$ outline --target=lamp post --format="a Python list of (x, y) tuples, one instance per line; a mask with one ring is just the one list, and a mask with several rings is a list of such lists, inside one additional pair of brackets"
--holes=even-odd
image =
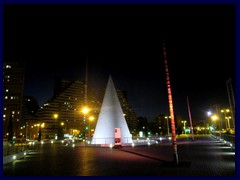
[[(218, 119), (217, 115), (212, 113), (211, 111), (208, 111), (207, 114), (210, 119), (214, 122)], [(217, 128), (217, 123), (216, 126)]]
[(88, 107), (84, 107), (81, 112), (82, 112), (84, 116), (83, 117), (84, 123), (85, 125), (86, 117), (86, 116), (90, 110)]
[(228, 116), (224, 118), (227, 120), (228, 127), (230, 130), (230, 123), (229, 119), (231, 119), (231, 116)]
[(224, 114), (224, 118), (226, 121), (226, 129), (229, 128), (230, 130), (230, 126), (229, 117), (227, 117), (227, 114), (231, 111), (228, 109), (222, 109), (221, 112), (222, 113)]
[(54, 114), (53, 116), (55, 120), (55, 123), (57, 118), (58, 118), (58, 114)]
[(167, 136), (169, 136), (169, 124), (168, 119), (172, 117), (170, 116), (165, 116), (165, 119), (167, 119)]
[[(56, 123), (58, 116), (59, 115), (55, 113), (54, 115), (53, 113), (54, 121), (54, 130), (57, 131), (55, 130), (59, 128), (56, 128), (57, 121)], [(55, 133), (55, 138), (57, 141), (57, 137), (58, 138), (56, 134)]]
[(216, 121), (219, 119), (217, 115), (216, 116), (215, 114), (211, 116), (212, 121), (214, 122), (216, 122), (216, 126), (217, 128), (217, 122)]
[(36, 124), (37, 130), (37, 140), (40, 141), (40, 126), (39, 128), (40, 124), (38, 124), (40, 123)]
[(64, 139), (64, 133), (66, 132), (65, 128), (66, 130), (65, 125), (65, 123), (63, 122), (61, 122), (60, 126), (61, 124), (61, 132)]
[(89, 141), (91, 138), (91, 121), (95, 120), (94, 119), (93, 115), (92, 117), (91, 115), (89, 118)]
[(185, 135), (186, 124), (186, 120), (180, 122), (184, 124), (183, 129), (184, 129), (184, 133)]
[(45, 123), (43, 123), (39, 126), (40, 130), (40, 140), (42, 137), (42, 128), (46, 127), (45, 126)]

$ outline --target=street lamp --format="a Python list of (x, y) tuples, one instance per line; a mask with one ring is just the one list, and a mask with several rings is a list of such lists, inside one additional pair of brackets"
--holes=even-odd
[(185, 135), (186, 124), (186, 120), (180, 122), (184, 124), (183, 130), (184, 128), (184, 133)]
[(40, 143), (41, 139), (41, 126), (38, 122), (37, 127), (38, 125), (38, 140)]
[(65, 124), (66, 123), (62, 122), (60, 124), (63, 129), (65, 129)]
[(167, 119), (167, 133), (168, 131), (167, 136), (169, 136), (169, 124), (168, 119), (172, 117), (170, 116), (165, 116), (165, 119)]
[[(214, 122), (218, 120), (219, 119), (217, 115), (216, 116), (215, 114), (211, 116), (212, 121)], [(216, 126), (217, 128), (217, 124), (216, 122)]]
[(84, 125), (86, 120), (86, 116), (89, 112), (91, 110), (87, 107), (83, 107), (82, 111), (80, 112), (82, 112), (84, 116), (83, 115)]
[(224, 117), (226, 121), (226, 130), (228, 126), (229, 130), (230, 129), (229, 116), (227, 119), (227, 114), (231, 111), (228, 109), (222, 109), (221, 112), (222, 113), (224, 114)]
[(58, 114), (54, 114), (53, 116), (56, 122), (57, 117), (58, 119)]
[(90, 129), (91, 121), (95, 120), (94, 119), (93, 115), (92, 117), (91, 115), (89, 118), (89, 131), (88, 129), (89, 133), (89, 140), (91, 137), (91, 127)]
[(87, 107), (85, 107), (82, 109), (82, 113), (85, 115), (91, 110)]
[(228, 124), (228, 128), (230, 129), (230, 123), (229, 119), (231, 119), (231, 116), (226, 117), (224, 118), (226, 119)]
[[(57, 122), (58, 114), (54, 113), (56, 114), (53, 114), (54, 120), (54, 126), (55, 132), (57, 131), (56, 129), (56, 125), (57, 127), (59, 126), (55, 124), (57, 124), (56, 120)], [(55, 138), (57, 141), (57, 137), (58, 138), (56, 134), (55, 134)]]

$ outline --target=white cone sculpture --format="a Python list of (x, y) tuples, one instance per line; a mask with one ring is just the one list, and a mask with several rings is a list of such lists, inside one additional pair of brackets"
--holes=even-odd
[(120, 144), (125, 144), (132, 143), (132, 135), (131, 135), (122, 110), (113, 82), (111, 76), (109, 76), (108, 82), (103, 101), (98, 119), (93, 137), (91, 144), (98, 144), (105, 145), (112, 144), (112, 145), (116, 144), (116, 128), (121, 131), (120, 132), (121, 136)]

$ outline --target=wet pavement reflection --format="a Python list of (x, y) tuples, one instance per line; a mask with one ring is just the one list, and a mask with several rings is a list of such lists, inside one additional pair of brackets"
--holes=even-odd
[(190, 175), (205, 176), (213, 175), (218, 176), (230, 175), (231, 176), (235, 175), (235, 152), (217, 140), (213, 140), (209, 137), (205, 137), (204, 139), (198, 139), (194, 142), (187, 141), (180, 142), (178, 146), (179, 161), (179, 165), (177, 166), (172, 163), (173, 159), (173, 152), (171, 143), (161, 144), (156, 144), (149, 146), (142, 146), (115, 148), (108, 148), (81, 146), (72, 147), (59, 143), (50, 144), (52, 143), (40, 144), (34, 146), (24, 158), (5, 165), (3, 167), (3, 172), (4, 176), (17, 176), (21, 175), (28, 176), (155, 176), (160, 175), (175, 176), (186, 176)]

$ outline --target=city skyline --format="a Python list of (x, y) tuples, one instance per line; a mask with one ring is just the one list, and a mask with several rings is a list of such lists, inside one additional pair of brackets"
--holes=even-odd
[(112, 6), (108, 5), (46, 5), (24, 5), (6, 5), (5, 10), (4, 33), (4, 61), (21, 61), (26, 62), (26, 72), (25, 95), (31, 95), (37, 98), (41, 105), (52, 97), (54, 76), (61, 76), (68, 79), (80, 79), (84, 80), (85, 76), (86, 59), (88, 59), (88, 72), (89, 88), (106, 88), (107, 78), (111, 75), (116, 88), (127, 91), (129, 102), (138, 116), (154, 117), (161, 113), (169, 114), (168, 107), (166, 83), (161, 43), (165, 40), (167, 52), (175, 113), (183, 116), (184, 120), (188, 118), (186, 95), (189, 99), (193, 118), (201, 121), (209, 107), (216, 104), (228, 106), (226, 82), (230, 77), (235, 83), (234, 59), (235, 55), (234, 40), (234, 6), (226, 5), (119, 5)]

